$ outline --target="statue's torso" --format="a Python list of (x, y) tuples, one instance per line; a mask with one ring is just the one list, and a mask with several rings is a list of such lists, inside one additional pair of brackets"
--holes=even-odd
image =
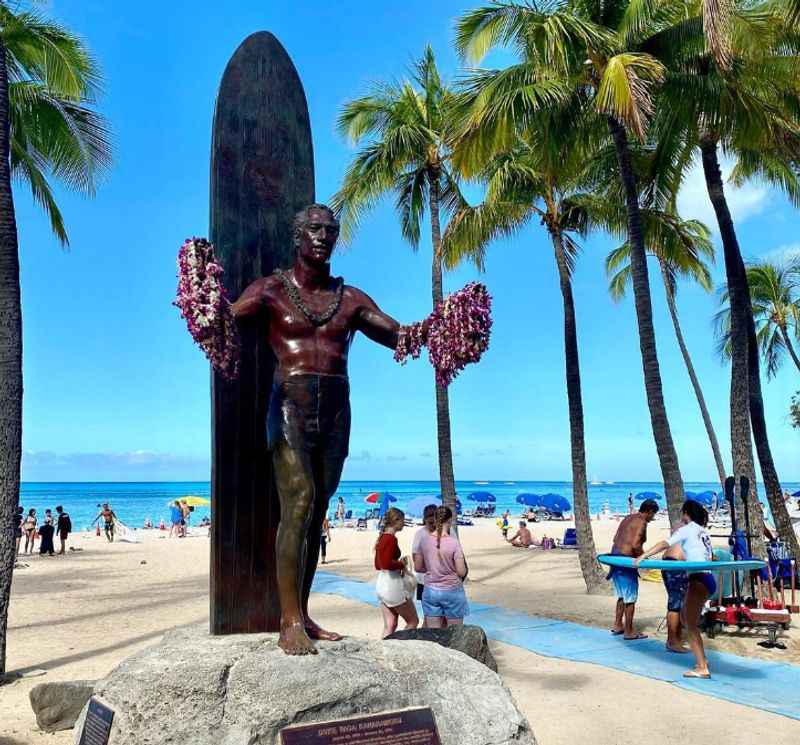
[[(275, 275), (264, 279), (264, 301), (268, 341), (277, 359), (276, 377), (308, 373), (346, 376), (348, 352), (356, 329), (356, 324), (361, 307), (360, 293), (353, 288), (344, 286), (338, 310), (328, 321), (321, 325), (314, 325), (292, 301)], [(335, 299), (335, 289), (312, 293), (301, 292), (303, 300), (312, 312), (322, 314)]]

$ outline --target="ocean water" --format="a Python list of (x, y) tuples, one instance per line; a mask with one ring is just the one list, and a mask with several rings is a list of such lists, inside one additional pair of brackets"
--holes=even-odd
[[(105, 502), (110, 504), (121, 521), (131, 527), (141, 527), (147, 518), (157, 525), (162, 518), (168, 523), (169, 505), (176, 499), (189, 495), (211, 498), (209, 482), (147, 482), (125, 483), (95, 482), (86, 483), (70, 482), (23, 482), (20, 503), (26, 509), (35, 508), (41, 522), (46, 508), (53, 509), (60, 504), (70, 513), (75, 530), (86, 529), (98, 513), (98, 505)], [(343, 496), (348, 510), (352, 509), (355, 516), (363, 515), (371, 506), (365, 503), (364, 498), (373, 491), (388, 492), (397, 498), (396, 506), (402, 509), (409, 500), (421, 496), (434, 496), (440, 493), (438, 481), (343, 481), (331, 503), (331, 516), (338, 496)], [(561, 494), (572, 502), (572, 482), (495, 480), (489, 481), (457, 481), (457, 491), (465, 510), (476, 506), (466, 498), (472, 491), (488, 491), (496, 497), (497, 510), (501, 512), (507, 508), (517, 515), (521, 509), (514, 499), (521, 492)], [(612, 512), (626, 512), (628, 494), (649, 491), (665, 494), (660, 482), (617, 482), (589, 486), (590, 511), (597, 514), (607, 502)], [(708, 490), (719, 491), (719, 485), (712, 482), (686, 482), (685, 489), (699, 493)], [(190, 522), (196, 524), (211, 513), (209, 507), (196, 507)], [(791, 492), (800, 491), (800, 483), (784, 483), (783, 487)], [(759, 486), (759, 493), (763, 500), (763, 487)]]

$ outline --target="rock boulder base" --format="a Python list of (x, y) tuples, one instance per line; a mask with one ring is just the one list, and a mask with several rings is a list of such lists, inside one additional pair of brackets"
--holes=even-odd
[(473, 625), (458, 625), (440, 629), (422, 628), (400, 631), (391, 635), (388, 639), (425, 641), (436, 643), (444, 647), (458, 651), (485, 665), (491, 670), (497, 672), (496, 662), (489, 648), (488, 641), (485, 633), (481, 627)]
[[(278, 745), (280, 729), (289, 725), (327, 721), (413, 707), (432, 707), (443, 745), (535, 745), (535, 738), (501, 679), (483, 664), (436, 644), (414, 641), (346, 639), (340, 642), (318, 643), (319, 655), (306, 657), (287, 657), (277, 646), (277, 634), (211, 636), (202, 628), (190, 628), (168, 633), (161, 643), (133, 655), (95, 686), (95, 696), (115, 711), (110, 741), (114, 745), (163, 745), (182, 742), (194, 745)], [(76, 726), (75, 743), (79, 742), (85, 710)]]
[(38, 728), (48, 732), (53, 732), (72, 728), (92, 694), (95, 681), (66, 681), (64, 682), (52, 682), (40, 684), (32, 688), (29, 694), (31, 705), (36, 717)]

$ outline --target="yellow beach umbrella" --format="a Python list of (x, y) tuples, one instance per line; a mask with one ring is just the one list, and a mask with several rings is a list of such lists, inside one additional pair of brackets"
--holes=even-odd
[(203, 506), (210, 505), (210, 501), (208, 498), (196, 496), (187, 496), (180, 499), (185, 502), (188, 506)]

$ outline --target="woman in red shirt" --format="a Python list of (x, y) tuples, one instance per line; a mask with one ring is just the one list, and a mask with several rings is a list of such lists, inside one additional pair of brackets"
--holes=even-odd
[(384, 625), (383, 639), (396, 631), (398, 622), (398, 617), (402, 617), (406, 624), (405, 629), (412, 629), (418, 626), (419, 620), (415, 606), (407, 590), (403, 577), (405, 573), (405, 565), (400, 559), (401, 553), (396, 534), (403, 529), (405, 517), (401, 510), (391, 507), (386, 513), (383, 531), (375, 545), (375, 556), (374, 565), (378, 573), (376, 581), (376, 592), (380, 601)]

